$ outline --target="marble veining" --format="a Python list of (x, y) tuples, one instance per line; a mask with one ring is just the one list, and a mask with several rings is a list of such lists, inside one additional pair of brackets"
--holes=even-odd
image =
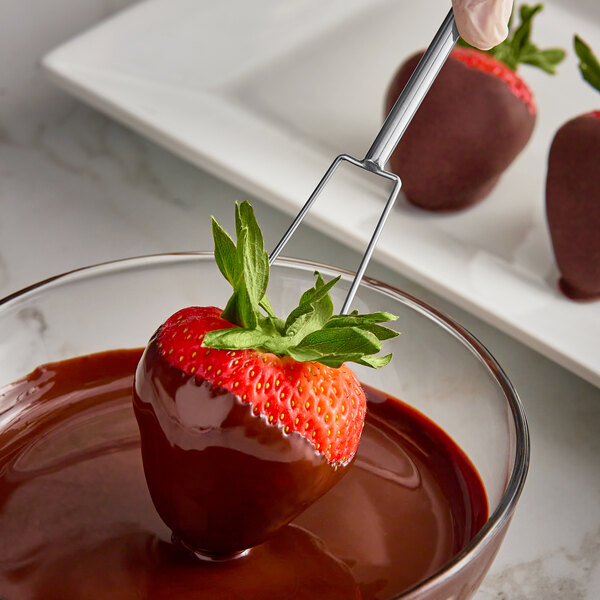
[(556, 549), (536, 559), (510, 566), (488, 576), (481, 587), (479, 594), (482, 600), (530, 600), (534, 598), (543, 598), (547, 600), (584, 600), (594, 597), (589, 595), (590, 589), (595, 588), (600, 578), (600, 529), (592, 533), (586, 534), (580, 546), (574, 552), (563, 548)]
[(19, 310), (18, 317), (26, 327), (31, 327), (35, 329), (38, 336), (43, 336), (48, 328), (46, 319), (42, 311), (35, 307), (29, 307)]

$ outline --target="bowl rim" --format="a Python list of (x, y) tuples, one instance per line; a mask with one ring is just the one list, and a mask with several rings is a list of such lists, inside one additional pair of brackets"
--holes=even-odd
[[(453, 319), (416, 297), (388, 284), (368, 276), (364, 276), (359, 286), (378, 292), (395, 299), (429, 318), (469, 349), (488, 371), (500, 388), (510, 407), (515, 427), (515, 459), (513, 468), (500, 501), (483, 526), (464, 548), (433, 574), (388, 600), (408, 600), (413, 593), (431, 591), (462, 569), (478, 551), (482, 543), (495, 537), (504, 527), (510, 519), (523, 489), (529, 467), (530, 451), (530, 441), (529, 430), (523, 406), (516, 390), (500, 365), (483, 344), (473, 335)], [(213, 260), (213, 251), (184, 251), (149, 254), (107, 261), (73, 269), (47, 278), (16, 291), (0, 299), (0, 309), (23, 296), (56, 283), (105, 270), (120, 270), (146, 263), (154, 264), (176, 260)], [(318, 270), (326, 274), (339, 274), (345, 279), (350, 279), (355, 275), (354, 271), (304, 259), (279, 257), (274, 264), (308, 270)]]

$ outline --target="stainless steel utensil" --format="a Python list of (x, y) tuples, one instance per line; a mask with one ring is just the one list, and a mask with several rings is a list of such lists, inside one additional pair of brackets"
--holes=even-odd
[(274, 262), (309, 210), (336, 169), (343, 161), (395, 183), (362, 259), (344, 303), (340, 314), (347, 314), (355, 294), (366, 269), (384, 225), (395, 202), (401, 187), (401, 181), (398, 175), (385, 170), (385, 166), (391, 155), (454, 46), (459, 36), (451, 8), (441, 26), (418, 64), (364, 158), (360, 160), (346, 154), (339, 155), (333, 162), (321, 180), (270, 255), (269, 259), (270, 265)]

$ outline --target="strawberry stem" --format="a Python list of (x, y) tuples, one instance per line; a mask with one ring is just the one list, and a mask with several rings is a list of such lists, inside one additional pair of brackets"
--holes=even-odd
[[(521, 23), (513, 30), (513, 13), (509, 22), (509, 35), (506, 40), (486, 52), (490, 54), (508, 66), (512, 71), (517, 71), (518, 65), (522, 63), (537, 67), (550, 74), (555, 74), (557, 65), (564, 59), (566, 54), (563, 49), (557, 48), (540, 49), (530, 40), (533, 17), (544, 9), (542, 3), (531, 6), (524, 4), (519, 9)], [(465, 47), (473, 47), (460, 38), (458, 44)]]
[(393, 355), (375, 356), (381, 349), (381, 341), (395, 337), (399, 333), (379, 323), (397, 320), (396, 316), (386, 312), (380, 312), (362, 315), (355, 311), (348, 315), (333, 315), (333, 304), (329, 292), (341, 277), (325, 282), (320, 273), (315, 272), (315, 285), (303, 294), (297, 307), (290, 313), (285, 321), (276, 316), (266, 296), (269, 277), (269, 263), (262, 235), (251, 206), (247, 201), (235, 206), (237, 245), (213, 217), (213, 234), (215, 245), (215, 260), (221, 272), (233, 287), (233, 292), (221, 317), (239, 327), (208, 332), (202, 341), (205, 347), (230, 350), (257, 349), (281, 355), (289, 355), (299, 362), (316, 361), (332, 367), (338, 367), (348, 361), (375, 368), (385, 366)]

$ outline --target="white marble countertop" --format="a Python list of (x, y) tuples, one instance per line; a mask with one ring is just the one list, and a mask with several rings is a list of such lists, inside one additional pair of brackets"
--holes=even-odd
[[(0, 297), (53, 274), (89, 264), (128, 256), (169, 251), (207, 249), (211, 246), (208, 215), (213, 214), (227, 226), (231, 225), (232, 202), (246, 198), (245, 194), (191, 166), (56, 89), (45, 80), (38, 65), (39, 58), (50, 49), (118, 9), (133, 3), (129, 0), (54, 0), (50, 11), (47, 0), (0, 1), (0, 178)], [(416, 295), (461, 322), (492, 351), (516, 386), (525, 405), (531, 429), (532, 447), (531, 467), (526, 487), (504, 545), (477, 595), (477, 600), (596, 600), (600, 595), (600, 390), (453, 305), (375, 262), (368, 273)], [(286, 253), (354, 269), (360, 255), (304, 226), (286, 249)], [(252, 198), (269, 248), (288, 224), (289, 218)]]

